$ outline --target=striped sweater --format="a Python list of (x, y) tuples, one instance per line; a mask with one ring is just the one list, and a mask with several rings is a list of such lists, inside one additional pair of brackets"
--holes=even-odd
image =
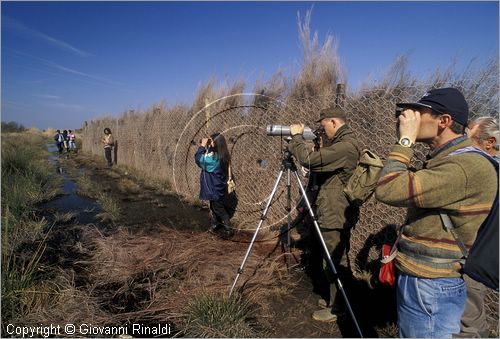
[(395, 145), (386, 162), (376, 189), (376, 198), (389, 205), (409, 208), (406, 223), (399, 245), (399, 251), (395, 262), (398, 269), (404, 273), (414, 276), (425, 278), (460, 277), (460, 260), (462, 255), (452, 235), (445, 229), (439, 214), (440, 209), (449, 215), (461, 240), (469, 247), (474, 241), (479, 227), (489, 213), (497, 191), (498, 181), (496, 171), (486, 158), (478, 154), (469, 153), (450, 155), (454, 151), (472, 145), (471, 141), (461, 137), (451, 141), (439, 149), (433, 151), (423, 169), (418, 171), (408, 171), (408, 165), (413, 155), (413, 149)]

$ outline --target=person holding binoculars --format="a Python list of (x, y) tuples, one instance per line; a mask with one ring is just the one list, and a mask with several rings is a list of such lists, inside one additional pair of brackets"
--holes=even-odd
[(200, 145), (195, 155), (195, 162), (201, 168), (200, 179), (200, 190), (199, 199), (210, 201), (211, 219), (210, 231), (215, 231), (222, 226), (226, 236), (230, 236), (235, 235), (230, 223), (230, 219), (234, 214), (234, 209), (231, 204), (227, 186), (228, 176), (230, 161), (230, 156), (226, 141), (223, 135), (219, 133), (215, 133), (208, 138), (204, 138), (200, 141)]

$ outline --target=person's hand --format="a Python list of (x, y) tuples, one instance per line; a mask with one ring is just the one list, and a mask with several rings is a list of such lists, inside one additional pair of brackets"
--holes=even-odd
[(305, 125), (301, 123), (297, 124), (294, 124), (290, 125), (290, 131), (292, 136), (299, 134), (302, 135), (305, 127)]
[(410, 109), (405, 109), (401, 114), (398, 119), (398, 131), (399, 137), (408, 137), (415, 144), (420, 129), (420, 125), (421, 119), (420, 112)]
[(201, 142), (201, 146), (206, 148), (208, 143), (209, 138), (202, 138)]

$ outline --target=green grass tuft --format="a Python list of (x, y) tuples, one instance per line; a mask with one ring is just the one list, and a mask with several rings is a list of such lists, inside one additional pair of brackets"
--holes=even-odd
[(249, 304), (240, 297), (236, 296), (231, 297), (207, 295), (202, 295), (192, 300), (189, 305), (189, 317), (186, 329), (186, 336), (191, 337), (258, 337), (264, 334), (262, 330), (258, 328), (257, 324), (253, 318), (253, 313)]

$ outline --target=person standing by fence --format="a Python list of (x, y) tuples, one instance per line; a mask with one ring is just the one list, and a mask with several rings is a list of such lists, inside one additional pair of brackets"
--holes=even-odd
[[(470, 247), (476, 236), (479, 227), (488, 216), (497, 192), (497, 173), (489, 160), (480, 155), (471, 153), (456, 154), (473, 144), (464, 134), (468, 119), (469, 109), (463, 94), (455, 88), (441, 88), (429, 91), (418, 102), (396, 104), (403, 110), (398, 113), (397, 129), (399, 140), (393, 147), (383, 168), (376, 190), (376, 199), (392, 206), (408, 208), (406, 225), (400, 239), (395, 264), (399, 272), (397, 279), (397, 311), (400, 337), (452, 337), (460, 332), (460, 320), (466, 303), (466, 287), (461, 272), (462, 253), (453, 236), (445, 226), (440, 215), (444, 211), (455, 225), (459, 225), (455, 230), (462, 242)], [(422, 170), (411, 171), (408, 167), (414, 154), (414, 144), (418, 140), (432, 147)]]
[[(338, 107), (330, 107), (322, 110), (318, 121), (323, 128), (328, 139), (328, 145), (317, 150), (312, 150), (306, 144), (302, 135), (304, 130), (304, 124), (295, 124), (290, 126), (292, 139), (288, 147), (290, 151), (303, 166), (310, 169), (312, 175), (314, 175), (319, 189), (317, 200), (317, 215), (322, 235), (331, 255), (332, 260), (341, 278), (351, 280), (351, 272), (348, 254), (350, 243), (351, 229), (356, 224), (357, 208), (351, 205), (343, 191), (345, 184), (353, 172), (359, 159), (359, 145), (352, 130), (346, 123), (347, 119), (346, 112)], [(324, 270), (330, 289), (329, 300), (322, 299), (318, 302), (321, 308), (311, 315), (314, 320), (324, 322), (333, 322), (346, 311), (342, 296), (328, 265), (325, 261)]]
[(232, 236), (234, 233), (230, 223), (230, 219), (234, 214), (234, 206), (231, 205), (227, 184), (229, 174), (230, 156), (225, 138), (222, 134), (216, 133), (209, 138), (203, 138), (199, 147), (195, 155), (195, 162), (201, 168), (200, 179), (200, 194), (199, 196), (201, 200), (209, 200), (211, 213), (211, 223), (210, 230), (214, 231), (222, 225), (226, 236)]
[(105, 157), (107, 162), (108, 167), (111, 168), (113, 164), (112, 161), (112, 151), (114, 144), (114, 139), (112, 133), (110, 129), (106, 127), (105, 129), (104, 127), (104, 137), (100, 140), (103, 144), (105, 153)]

